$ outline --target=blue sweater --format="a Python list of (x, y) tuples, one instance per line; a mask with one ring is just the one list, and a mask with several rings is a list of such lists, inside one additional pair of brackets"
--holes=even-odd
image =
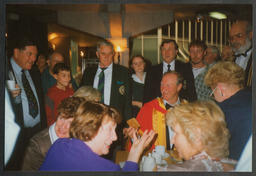
[[(72, 138), (61, 138), (56, 140), (49, 150), (46, 156), (45, 160), (39, 170), (46, 171), (121, 171), (120, 166), (116, 164), (109, 160), (104, 159), (95, 153), (82, 141), (78, 139)], [(138, 171), (138, 164), (130, 161), (127, 161), (124, 166), (123, 171)]]
[(231, 137), (229, 145), (229, 151), (230, 153), (229, 158), (233, 159), (238, 160), (252, 132), (252, 95), (251, 91), (247, 89), (244, 89), (239, 91), (234, 95), (219, 104), (225, 115), (227, 126), (230, 132), (231, 136)]

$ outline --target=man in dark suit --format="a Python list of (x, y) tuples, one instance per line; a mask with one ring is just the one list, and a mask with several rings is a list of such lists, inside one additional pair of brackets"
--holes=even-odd
[[(85, 69), (80, 86), (87, 85), (92, 86), (97, 89), (101, 92), (102, 96), (101, 102), (107, 105), (109, 105), (117, 109), (122, 115), (123, 119), (122, 124), (118, 128), (118, 133), (119, 139), (122, 139), (122, 129), (126, 121), (131, 118), (132, 114), (131, 103), (131, 77), (128, 69), (120, 65), (115, 64), (113, 63), (114, 51), (113, 44), (107, 41), (105, 41), (98, 43), (96, 54), (99, 59), (99, 63), (98, 66), (90, 67)], [(104, 77), (104, 79), (101, 78)]]
[(19, 140), (21, 140), (17, 142), (16, 148), (7, 168), (14, 169), (20, 169), (20, 162), (23, 156), (24, 150), (30, 138), (36, 133), (45, 127), (46, 127), (45, 112), (42, 89), (41, 86), (40, 72), (36, 67), (32, 67), (36, 59), (37, 55), (37, 47), (34, 42), (25, 37), (20, 39), (14, 49), (13, 56), (10, 60), (7, 71), (7, 79), (11, 79), (15, 80), (16, 84), (16, 89), (9, 90), (12, 96), (11, 100), (13, 104), (15, 114), (15, 118), (16, 122), (20, 125), (21, 129)]
[(233, 23), (230, 29), (229, 34), (229, 38), (231, 47), (235, 54), (235, 63), (237, 64), (245, 70), (245, 86), (250, 87), (251, 87), (252, 77), (252, 41), (251, 43), (252, 37), (252, 26), (250, 22), (246, 21), (238, 21), (234, 23)]
[(147, 72), (144, 89), (144, 97), (143, 102), (145, 103), (150, 101), (156, 98), (157, 97), (161, 97), (160, 84), (163, 74), (168, 71), (172, 70), (177, 72), (181, 74), (184, 79), (183, 86), (179, 94), (182, 99), (185, 99), (189, 101), (193, 101), (197, 99), (196, 97), (196, 93), (194, 83), (194, 79), (192, 71), (192, 68), (190, 63), (185, 63), (176, 59), (176, 57), (178, 53), (178, 46), (175, 40), (167, 39), (169, 40), (163, 40), (163, 41), (160, 47), (162, 56), (163, 58), (163, 62), (157, 65), (151, 67), (151, 69)]

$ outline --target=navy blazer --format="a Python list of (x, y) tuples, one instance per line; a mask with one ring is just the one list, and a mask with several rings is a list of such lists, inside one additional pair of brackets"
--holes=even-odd
[[(157, 97), (161, 97), (160, 85), (163, 74), (163, 62), (159, 64), (151, 67), (151, 69), (147, 72), (145, 82), (143, 103), (149, 102)], [(185, 63), (181, 61), (177, 60), (175, 60), (175, 71), (179, 73), (183, 76), (184, 80), (183, 88), (181, 90), (179, 94), (180, 97), (189, 101), (193, 101), (197, 99), (196, 91), (195, 89), (194, 82), (194, 78), (192, 70), (192, 67), (190, 63)]]
[(229, 98), (218, 104), (222, 110), (224, 112), (227, 125), (227, 129), (228, 128), (231, 135), (230, 141), (229, 144), (229, 153), (230, 151), (229, 158), (231, 158), (237, 160), (239, 159), (244, 147), (245, 147), (247, 141), (252, 133), (252, 94), (250, 90), (248, 89), (244, 89), (239, 91), (235, 94)]

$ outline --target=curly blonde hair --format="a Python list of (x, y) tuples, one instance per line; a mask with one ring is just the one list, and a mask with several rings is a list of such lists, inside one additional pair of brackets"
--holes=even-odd
[(204, 151), (210, 156), (214, 158), (225, 158), (230, 154), (228, 149), (229, 145), (229, 139), (230, 135), (228, 130), (226, 126), (225, 117), (221, 109), (212, 101), (196, 101), (191, 103), (184, 103), (180, 105), (176, 106), (166, 114), (166, 123), (173, 128), (177, 124), (179, 124), (181, 128), (189, 143), (192, 145), (199, 139), (202, 143)]
[(112, 120), (117, 123), (121, 123), (121, 116), (119, 112), (115, 109), (101, 103), (92, 101), (86, 101), (80, 105), (71, 124), (70, 129), (70, 137), (79, 139), (83, 141), (89, 141), (95, 137), (102, 123), (107, 121)]
[(206, 85), (210, 87), (216, 87), (217, 85), (217, 83), (225, 83), (231, 85), (236, 85), (240, 88), (242, 88), (244, 87), (245, 77), (245, 73), (243, 69), (235, 63), (234, 62), (226, 61), (220, 61), (210, 68), (205, 76), (204, 80)]

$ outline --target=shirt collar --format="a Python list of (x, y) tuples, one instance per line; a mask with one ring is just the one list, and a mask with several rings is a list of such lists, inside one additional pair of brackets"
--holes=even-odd
[(17, 73), (21, 73), (22, 69), (15, 61), (12, 57), (11, 59), (11, 63), (13, 68), (13, 72), (14, 71)]
[(59, 138), (56, 133), (55, 130), (56, 122), (50, 126), (49, 129), (49, 133), (50, 139), (52, 144)]
[[(175, 59), (170, 63), (168, 64), (171, 65), (170, 69), (173, 70), (175, 70)], [(164, 60), (163, 63), (163, 67), (166, 68), (167, 71), (168, 66), (167, 68), (168, 62), (167, 64)]]
[(168, 103), (165, 99), (164, 101), (163, 99), (165, 106), (166, 104), (167, 103), (172, 106), (176, 106), (176, 105), (180, 104), (180, 100), (178, 96), (178, 101), (177, 99), (176, 103), (172, 104)]
[[(103, 72), (112, 70), (113, 66), (113, 63), (111, 63), (105, 70), (105, 71)], [(101, 70), (100, 64), (98, 64), (98, 70)]]

